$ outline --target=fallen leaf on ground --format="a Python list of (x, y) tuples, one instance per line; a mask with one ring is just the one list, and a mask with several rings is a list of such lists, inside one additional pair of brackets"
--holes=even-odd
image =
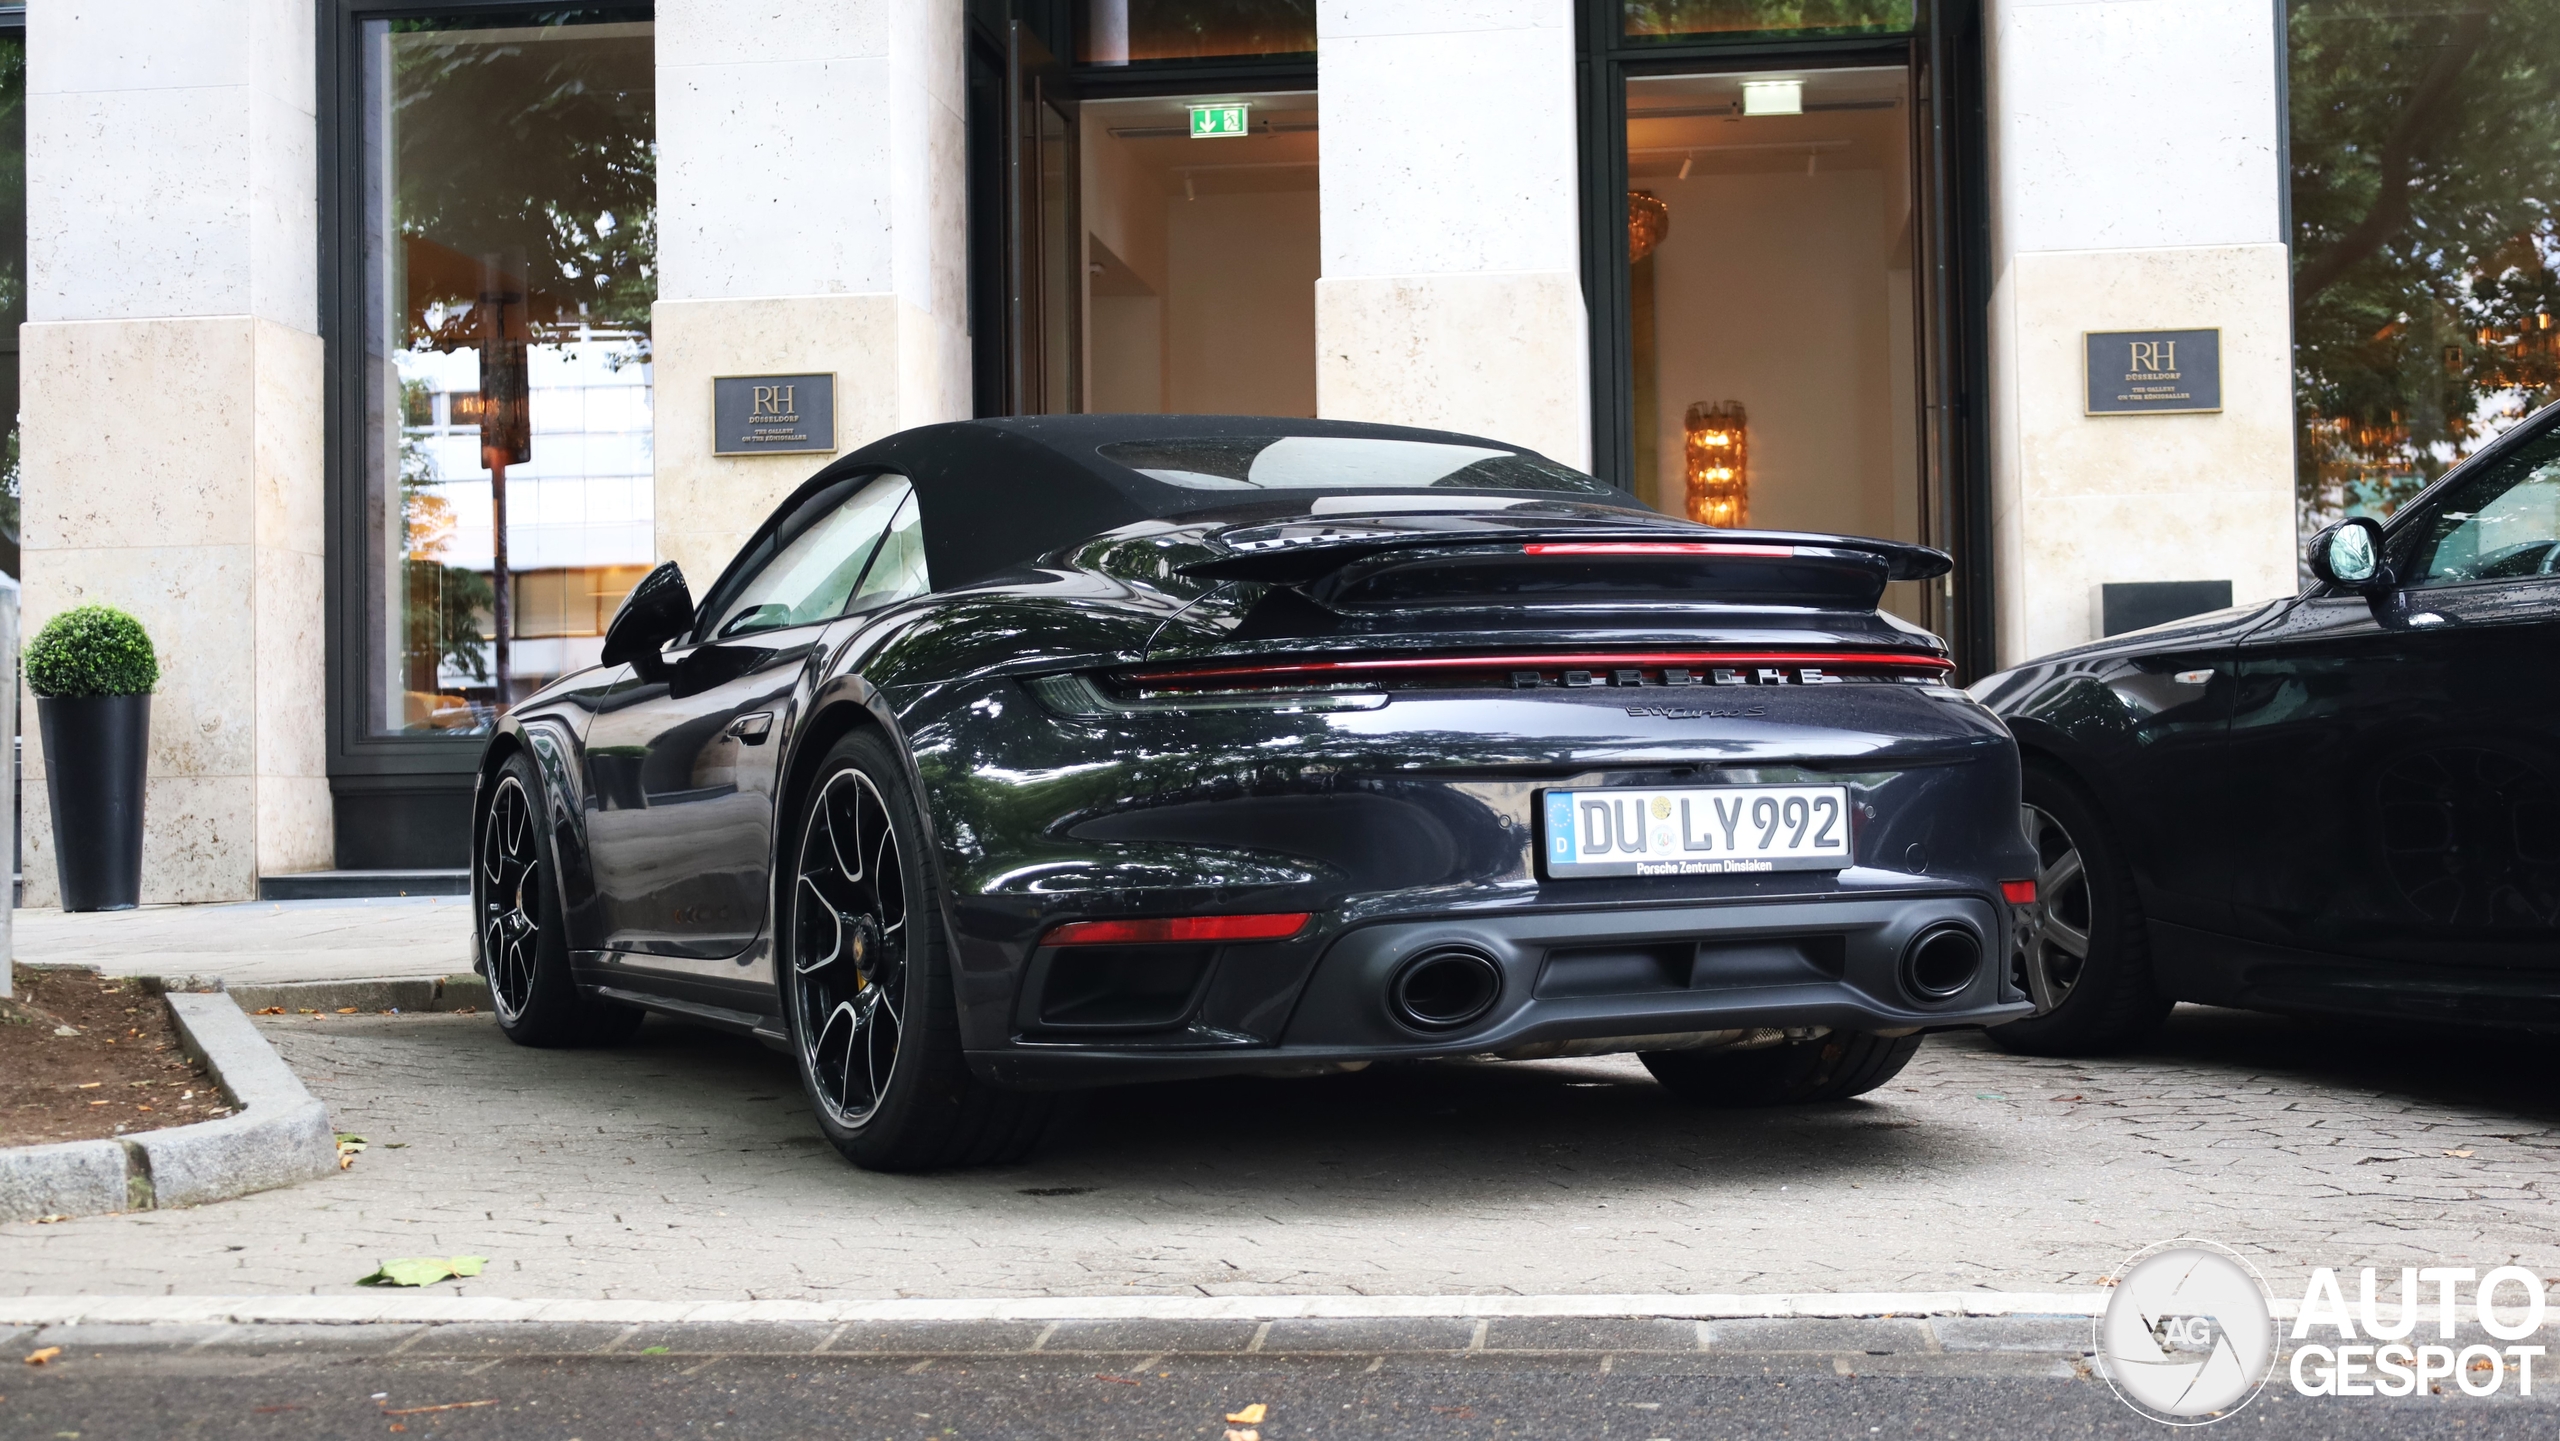
[(38, 1225), (58, 1223), (72, 1219), (68, 1213), (51, 1213), (34, 1218), (33, 1223)]
[(41, 1348), (23, 1358), (26, 1364), (38, 1366), (45, 1365), (61, 1353), (61, 1348), (57, 1346)]
[(2079, 1102), (2086, 1098), (2082, 1095), (2075, 1094), (2067, 1096), (2059, 1096), (2051, 1098), (2054, 1102)]
[(2459, 1149), (2457, 1150), (2449, 1150), (2442, 1152), (2446, 1157), (2459, 1158), (2469, 1158), (2474, 1155), (2474, 1151), (2470, 1149)]
[(406, 1408), (383, 1408), (381, 1414), (391, 1416), (402, 1416), (499, 1405), (495, 1398), (464, 1402), (446, 1403)]
[(1247, 1425), (1259, 1425), (1265, 1418), (1269, 1409), (1265, 1403), (1253, 1403), (1236, 1412), (1227, 1414), (1225, 1418), (1226, 1422)]
[(670, 1347), (661, 1345), (642, 1348), (638, 1354), (647, 1355), (665, 1355), (670, 1353)]
[(1224, 1434), (1224, 1441), (1261, 1441), (1258, 1430), (1250, 1427), (1229, 1427)]
[(75, 1086), (75, 1089), (94, 1089), (103, 1086), (104, 1082), (92, 1082), (90, 1083), (81, 1083)]
[(339, 1170), (349, 1169), (356, 1156), (368, 1148), (365, 1138), (347, 1133), (336, 1133), (336, 1144)]
[(477, 1256), (458, 1256), (447, 1258), (403, 1258), (382, 1262), (376, 1271), (358, 1279), (357, 1284), (414, 1287), (430, 1285), (449, 1278), (463, 1278), (479, 1275), (486, 1263), (486, 1258)]
[(350, 1015), (358, 1013), (358, 1008), (350, 1006), (336, 1009), (335, 1013), (342, 1015)]
[(1131, 1378), (1103, 1373), (1095, 1373), (1094, 1379), (1105, 1382), (1133, 1386), (1139, 1386), (1140, 1382)]
[(286, 1013), (286, 1008), (279, 1006), (270, 1006), (255, 1010), (252, 1014), (261, 1015), (282, 1015)]

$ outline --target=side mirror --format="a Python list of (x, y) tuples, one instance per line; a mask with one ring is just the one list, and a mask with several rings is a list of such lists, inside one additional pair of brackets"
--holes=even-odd
[(668, 669), (661, 655), (664, 645), (682, 635), (693, 623), (695, 606), (680, 568), (674, 561), (658, 565), (629, 594), (606, 629), (601, 658), (603, 664), (612, 665), (630, 662), (643, 680), (654, 681), (664, 679)]
[(2370, 596), (2394, 590), (2397, 580), (2383, 556), (2381, 525), (2367, 517), (2355, 517), (2326, 528), (2310, 542), (2307, 560), (2312, 573), (2323, 582)]

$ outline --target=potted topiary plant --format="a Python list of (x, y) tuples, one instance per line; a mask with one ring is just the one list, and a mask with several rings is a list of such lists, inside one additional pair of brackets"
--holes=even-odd
[(150, 694), (158, 679), (156, 656), (144, 628), (130, 615), (105, 605), (87, 605), (63, 612), (47, 623), (27, 648), (24, 659), (25, 682), (36, 696), (63, 907), (70, 911), (129, 909), (139, 903)]

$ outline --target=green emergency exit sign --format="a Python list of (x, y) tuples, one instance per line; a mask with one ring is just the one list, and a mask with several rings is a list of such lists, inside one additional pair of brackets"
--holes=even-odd
[(1189, 107), (1191, 138), (1241, 137), (1248, 134), (1248, 105), (1243, 103), (1195, 104)]

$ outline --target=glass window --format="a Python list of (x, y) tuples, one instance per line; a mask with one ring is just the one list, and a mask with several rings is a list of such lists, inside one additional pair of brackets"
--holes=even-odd
[(847, 612), (874, 609), (924, 594), (930, 590), (919, 508), (911, 495), (903, 500), (879, 551), (870, 564)]
[(903, 509), (911, 508), (912, 488), (904, 478), (891, 476), (852, 478), (817, 492), (758, 545), (770, 558), (750, 561), (741, 579), (720, 602), (709, 638), (716, 640), (754, 632), (830, 619), (846, 612), (883, 537)]
[(1916, 27), (1916, 0), (1622, 0), (1622, 35), (1633, 40), (1667, 40), (1759, 34), (1812, 36), (1908, 33)]
[(2560, 435), (2548, 435), (2530, 442), (2488, 470), (2452, 486), (2422, 520), (2420, 532), (2412, 544), (2409, 584), (2422, 587), (2560, 574)]
[[(1077, 272), (1083, 276), (1082, 393), (1071, 409), (1102, 413), (1250, 414), (1303, 417), (1316, 415), (1315, 286), (1320, 272), (1319, 107), (1314, 93), (1275, 91), (1088, 101), (1080, 109)], [(1190, 107), (1215, 100), (1214, 119), (1235, 129), (1194, 138)]]
[(2560, 29), (2547, 6), (2517, 0), (2296, 0), (2286, 9), (2298, 453), (2297, 508), (2303, 536), (2349, 515), (2388, 516), (2456, 462), (2560, 394), (2560, 215)]
[(654, 38), (646, 7), (590, 6), (364, 21), (361, 33), (364, 290), (359, 345), (364, 410), (365, 678), (370, 733), (482, 732), (508, 707), (555, 677), (596, 663), (602, 623), (653, 560), (650, 307), (655, 297)]
[[(1627, 270), (1625, 337), (1630, 475), (1635, 496), (1659, 510), (1708, 525), (1839, 532), (1921, 541), (1925, 531), (1920, 300), (1918, 237), (1927, 228), (1912, 148), (1912, 73), (1905, 67), (1861, 66), (1632, 76), (1625, 83)], [(1929, 623), (1923, 585), (1899, 581), (1886, 594), (1886, 607), (1914, 623)]]
[(1581, 472), (1538, 457), (1484, 447), (1379, 438), (1309, 436), (1188, 438), (1115, 442), (1098, 447), (1100, 455), (1164, 483), (1195, 489), (1409, 489), (1432, 488), (1547, 491), (1572, 494), (1616, 496), (1614, 489)]
[(1147, 61), (1310, 54), (1318, 48), (1313, 0), (1079, 0), (1076, 9), (1077, 62), (1090, 65), (1121, 65)]

